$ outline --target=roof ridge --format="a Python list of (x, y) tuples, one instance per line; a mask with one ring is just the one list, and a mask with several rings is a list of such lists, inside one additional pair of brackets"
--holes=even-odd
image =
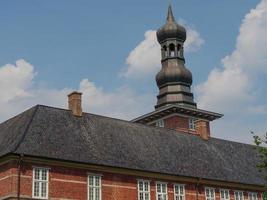
[(223, 138), (211, 137), (209, 138), (215, 140), (216, 140), (229, 142), (238, 144), (251, 146), (254, 147), (258, 147), (254, 144), (250, 144), (237, 141), (229, 140)]
[(17, 144), (16, 144), (14, 148), (11, 152), (13, 153), (17, 151), (18, 148), (24, 139), (27, 133), (27, 131), (28, 131), (31, 124), (36, 113), (38, 109), (39, 105), (36, 105), (34, 108), (33, 106), (34, 110), (28, 123), (25, 129), (21, 138)]
[[(121, 119), (113, 117), (107, 116), (102, 115), (93, 113), (86, 112), (82, 112), (87, 115), (91, 115), (97, 117), (109, 119), (114, 120), (120, 121), (126, 123), (135, 124), (136, 126), (149, 128), (152, 129), (161, 130), (165, 130), (171, 132), (177, 132), (181, 134), (184, 134), (188, 132), (177, 131), (169, 128), (163, 127), (165, 128), (154, 126), (149, 125), (136, 122), (134, 122), (130, 120)], [(54, 109), (66, 111), (70, 111), (69, 109), (61, 108), (45, 105), (40, 105), (40, 104), (37, 106), (44, 107)], [(197, 137), (197, 135), (191, 134), (189, 135), (196, 137)]]
[[(136, 124), (150, 127), (150, 126), (138, 123), (133, 122), (130, 120), (122, 119), (114, 117), (106, 116), (94, 113), (86, 112), (83, 111), (84, 114), (93, 115), (99, 117), (107, 118), (109, 119), (122, 121), (123, 122), (132, 123)], [(52, 106), (38, 104), (38, 106), (43, 107), (54, 109), (66, 111), (71, 111), (68, 109), (64, 108), (60, 108)]]
[[(98, 117), (114, 120), (116, 120), (127, 123), (131, 123), (141, 127), (145, 127), (158, 130), (163, 130), (161, 129), (171, 132), (176, 132), (179, 134), (183, 134), (183, 135), (187, 133), (188, 132), (177, 131), (172, 129), (159, 127), (155, 126), (151, 126), (146, 124), (142, 124), (137, 122), (133, 122), (132, 120), (128, 120), (116, 118), (114, 117), (106, 116), (94, 113), (84, 112), (83, 112), (84, 114), (91, 115)], [(218, 140), (223, 141), (234, 143), (236, 143), (245, 145), (249, 145), (253, 147), (255, 147), (255, 145), (241, 142), (230, 140), (225, 139), (221, 138), (214, 137), (210, 137), (210, 139)], [(56, 107), (47, 105), (39, 104), (38, 104), (35, 106), (37, 111), (37, 107), (43, 107), (47, 108), (60, 110), (65, 111), (70, 111), (69, 109)], [(197, 135), (191, 134), (187, 134), (190, 135), (192, 137), (200, 137)], [(32, 118), (35, 114), (35, 112), (34, 112)], [(27, 131), (28, 127), (27, 127), (25, 131)], [(31, 119), (30, 122), (32, 121)], [(32, 108), (34, 108), (33, 106)]]

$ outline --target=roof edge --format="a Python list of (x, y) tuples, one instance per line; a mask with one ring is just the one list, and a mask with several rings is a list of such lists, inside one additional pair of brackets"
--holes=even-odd
[[(166, 174), (152, 171), (145, 171), (136, 169), (124, 168), (117, 167), (104, 165), (99, 165), (92, 163), (77, 162), (73, 161), (58, 159), (52, 158), (40, 157), (28, 155), (23, 155), (23, 162), (30, 162), (43, 164), (43, 163), (47, 164), (51, 164), (57, 166), (62, 166), (69, 167), (86, 169), (90, 170), (108, 172), (122, 174), (139, 176), (170, 180), (173, 181), (180, 181), (182, 180), (186, 182), (208, 184), (225, 187), (231, 185), (231, 187), (234, 187), (242, 189), (251, 189), (261, 191), (265, 191), (265, 185), (260, 185), (250, 184), (246, 183), (232, 182), (217, 180), (208, 179), (197, 177), (182, 176), (170, 174)], [(0, 166), (3, 162), (7, 162), (10, 160), (16, 160), (20, 158), (21, 154), (10, 153), (0, 157)]]
[(140, 122), (147, 121), (145, 122), (153, 121), (157, 119), (163, 117), (161, 116), (166, 116), (173, 113), (177, 113), (186, 114), (209, 120), (210, 121), (223, 117), (223, 114), (218, 113), (200, 109), (196, 108), (192, 108), (183, 106), (175, 105), (170, 105), (157, 110), (156, 110), (131, 120), (131, 122)]
[[(10, 152), (12, 153), (16, 152), (20, 145), (22, 143), (26, 136), (30, 126), (32, 122), (37, 111), (39, 106), (37, 105), (33, 107), (30, 109), (34, 109), (34, 110), (26, 127), (23, 133), (21, 138), (15, 146), (13, 150)], [(27, 112), (26, 110), (25, 112)]]

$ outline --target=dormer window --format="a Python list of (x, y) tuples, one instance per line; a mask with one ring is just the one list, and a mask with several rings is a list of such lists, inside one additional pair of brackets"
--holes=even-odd
[(195, 124), (195, 119), (193, 118), (189, 118), (189, 129), (191, 130), (195, 130), (196, 129)]
[(160, 120), (156, 122), (156, 126), (159, 127), (164, 127), (164, 121), (162, 120)]

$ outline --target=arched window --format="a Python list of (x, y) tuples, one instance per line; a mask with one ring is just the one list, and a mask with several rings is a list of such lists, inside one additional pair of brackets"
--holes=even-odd
[(181, 48), (182, 50), (181, 44), (178, 44), (177, 47), (178, 56), (181, 56)]
[(165, 58), (169, 55), (166, 54), (168, 54), (166, 45), (164, 45), (163, 48), (163, 58)]
[(170, 44), (169, 47), (169, 55), (170, 57), (174, 57), (175, 55), (175, 45), (174, 44)]
[(177, 50), (180, 51), (181, 47), (181, 44), (178, 44), (177, 46)]

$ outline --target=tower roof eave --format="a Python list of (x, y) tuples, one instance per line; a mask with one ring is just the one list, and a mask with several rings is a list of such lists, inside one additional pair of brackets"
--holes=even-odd
[(200, 109), (196, 108), (191, 108), (178, 105), (170, 105), (162, 108), (149, 113), (139, 117), (132, 120), (130, 121), (134, 122), (143, 123), (148, 123), (169, 115), (172, 114), (176, 113), (179, 114), (183, 114), (187, 115), (201, 119), (206, 119), (204, 120), (212, 121), (220, 118), (223, 117), (223, 114), (213, 112)]

